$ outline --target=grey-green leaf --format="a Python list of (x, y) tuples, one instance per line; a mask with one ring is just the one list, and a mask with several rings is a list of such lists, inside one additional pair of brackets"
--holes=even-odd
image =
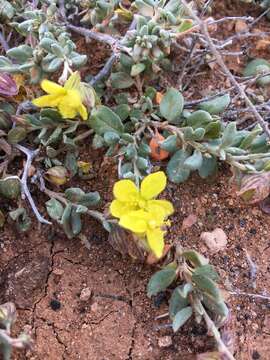
[(199, 104), (199, 109), (205, 110), (206, 111), (211, 114), (218, 114), (223, 112), (229, 105), (231, 100), (230, 101), (230, 96), (229, 94), (225, 94), (225, 95), (218, 97), (215, 98), (211, 100)]
[(113, 132), (120, 134), (124, 132), (124, 126), (119, 116), (115, 113), (108, 107), (102, 105), (95, 109), (93, 110), (89, 120), (88, 123), (94, 130), (97, 134), (102, 135), (108, 131)]
[(174, 268), (166, 268), (155, 273), (151, 278), (148, 284), (147, 289), (147, 296), (149, 297), (153, 297), (151, 296), (156, 295), (160, 292), (163, 291), (175, 280), (176, 276), (176, 272)]
[(189, 169), (192, 170), (196, 170), (200, 168), (203, 162), (203, 158), (202, 154), (199, 150), (195, 150), (191, 156), (187, 158), (184, 162), (184, 166)]
[(64, 209), (62, 205), (59, 201), (54, 198), (51, 198), (50, 200), (46, 202), (46, 208), (49, 215), (52, 219), (56, 220), (60, 220), (63, 214)]
[(118, 89), (125, 89), (131, 87), (134, 83), (134, 82), (133, 78), (126, 73), (124, 72), (118, 72), (116, 73), (112, 73), (111, 76), (111, 84), (113, 88)]
[(198, 171), (200, 177), (204, 179), (216, 173), (217, 169), (217, 159), (214, 157), (205, 157), (204, 155), (202, 164)]
[(171, 319), (173, 320), (173, 319), (177, 313), (178, 312), (187, 306), (189, 303), (188, 299), (183, 297), (180, 293), (179, 291), (180, 287), (176, 287), (178, 288), (175, 288), (169, 301), (169, 314)]
[(190, 174), (190, 169), (184, 167), (184, 163), (187, 158), (188, 158), (190, 154), (187, 151), (180, 149), (173, 155), (168, 164), (167, 167), (166, 171), (170, 180), (171, 181), (175, 183), (181, 183), (188, 179), (188, 178)]
[(161, 114), (165, 119), (169, 121), (173, 121), (180, 116), (183, 110), (184, 104), (184, 99), (181, 93), (177, 90), (173, 88), (170, 88), (163, 97), (161, 102), (160, 105), (160, 110)]
[(175, 315), (172, 326), (173, 326), (173, 331), (176, 332), (180, 329), (181, 325), (182, 327), (192, 315), (193, 311), (191, 306), (188, 306), (181, 310)]

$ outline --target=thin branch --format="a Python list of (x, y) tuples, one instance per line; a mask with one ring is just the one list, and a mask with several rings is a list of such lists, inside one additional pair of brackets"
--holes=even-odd
[(210, 36), (206, 25), (204, 21), (199, 18), (191, 8), (187, 4), (186, 0), (182, 0), (182, 3), (186, 9), (194, 19), (199, 25), (208, 43), (210, 48), (218, 63), (230, 81), (232, 85), (234, 85), (246, 103), (251, 109), (256, 119), (270, 139), (270, 131), (268, 125), (261, 116), (256, 109), (256, 108), (246, 94), (243, 88), (241, 87), (225, 64), (223, 59), (212, 40)]
[[(108, 76), (114, 64), (119, 57), (119, 54), (114, 52), (107, 61), (104, 66), (99, 73), (90, 80), (90, 85), (94, 86), (95, 84), (103, 79)], [(136, 19), (134, 18), (127, 32), (123, 38), (119, 43), (124, 42), (128, 34), (128, 32), (136, 28)]]
[(229, 294), (234, 295), (241, 296), (245, 296), (259, 299), (268, 300), (270, 303), (270, 296), (263, 295), (259, 294), (248, 293), (240, 291), (236, 290), (238, 291), (228, 291)]
[(31, 207), (36, 217), (40, 223), (48, 224), (51, 225), (51, 223), (42, 216), (36, 206), (33, 199), (28, 187), (27, 182), (28, 174), (33, 160), (37, 155), (39, 153), (39, 149), (33, 151), (21, 145), (18, 144), (14, 146), (16, 148), (22, 152), (27, 156), (27, 158), (22, 177), (20, 180), (22, 189), (23, 196), (25, 196), (28, 200)]

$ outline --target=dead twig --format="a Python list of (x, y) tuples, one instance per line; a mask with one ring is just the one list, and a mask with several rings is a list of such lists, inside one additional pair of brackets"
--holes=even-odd
[(29, 170), (31, 166), (33, 160), (37, 155), (39, 153), (39, 149), (33, 150), (31, 150), (21, 145), (17, 144), (16, 143), (15, 148), (16, 148), (22, 152), (27, 156), (27, 159), (24, 168), (23, 174), (21, 179), (20, 179), (22, 190), (22, 196), (23, 198), (27, 198), (32, 209), (37, 219), (40, 223), (47, 224), (51, 225), (51, 223), (42, 216), (36, 206), (28, 187), (27, 181), (28, 177)]
[(204, 21), (199, 18), (191, 8), (187, 4), (186, 0), (182, 0), (182, 3), (186, 9), (193, 18), (199, 25), (201, 30), (207, 41), (212, 52), (215, 57), (217, 62), (220, 66), (230, 81), (232, 85), (234, 85), (237, 90), (246, 103), (246, 105), (250, 107), (252, 111), (254, 116), (263, 129), (266, 134), (270, 139), (270, 131), (268, 125), (256, 109), (256, 108), (246, 94), (243, 88), (241, 87), (225, 64), (223, 59), (216, 47), (209, 33), (206, 25)]

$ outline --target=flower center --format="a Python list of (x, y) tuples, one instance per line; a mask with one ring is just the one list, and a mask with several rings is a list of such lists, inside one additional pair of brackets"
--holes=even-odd
[(157, 222), (154, 220), (150, 220), (148, 223), (148, 224), (151, 229), (155, 229), (157, 226)]

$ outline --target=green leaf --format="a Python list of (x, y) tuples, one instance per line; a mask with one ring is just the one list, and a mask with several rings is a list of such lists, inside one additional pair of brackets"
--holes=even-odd
[(19, 196), (21, 192), (21, 183), (19, 179), (15, 178), (11, 178), (9, 179), (0, 179), (0, 196), (4, 197), (8, 199), (17, 199)]
[(96, 190), (95, 192), (91, 192), (87, 193), (80, 198), (82, 199), (79, 199), (78, 203), (81, 205), (89, 207), (95, 207), (100, 201), (100, 196), (98, 192)]
[(189, 300), (188, 299), (183, 297), (179, 292), (180, 286), (176, 288), (175, 288), (169, 301), (169, 314), (171, 319), (173, 319), (175, 317), (176, 313), (183, 309), (184, 308), (189, 304)]
[(81, 214), (76, 211), (76, 208), (73, 207), (71, 214), (71, 228), (74, 235), (76, 236), (81, 232), (82, 226), (81, 218)]
[(190, 169), (184, 167), (184, 163), (187, 158), (188, 158), (190, 154), (187, 151), (180, 149), (173, 155), (168, 164), (167, 167), (166, 171), (170, 180), (171, 181), (178, 184), (183, 182), (188, 179), (188, 178), (190, 174)]
[(26, 45), (20, 45), (20, 46), (9, 49), (6, 53), (7, 55), (8, 56), (20, 62), (20, 63), (24, 63), (33, 56), (33, 50), (30, 46)]
[(168, 89), (165, 95), (164, 95), (160, 104), (160, 110), (161, 114), (165, 119), (169, 121), (173, 121), (180, 116), (183, 110), (184, 104), (184, 99), (181, 93), (177, 90), (173, 88), (169, 88), (171, 89)]
[(196, 251), (194, 250), (186, 250), (188, 251), (184, 251), (182, 254), (183, 257), (188, 260), (196, 267), (196, 266), (200, 266), (207, 265), (209, 261), (203, 256)]
[(71, 175), (71, 176), (75, 176), (78, 170), (77, 158), (74, 152), (67, 152), (66, 156), (65, 157), (64, 165)]
[(203, 275), (199, 274), (194, 274), (193, 272), (192, 279), (192, 280), (196, 287), (199, 289), (209, 297), (209, 298), (218, 302), (222, 300), (220, 291), (217, 286), (215, 282), (207, 277)]
[(205, 127), (207, 124), (212, 122), (213, 120), (212, 116), (206, 111), (202, 110), (199, 110), (195, 111), (188, 117), (186, 121), (187, 125), (192, 127), (194, 129)]
[(69, 188), (65, 190), (65, 196), (67, 199), (68, 200), (74, 203), (78, 203), (80, 200), (85, 194), (86, 193), (79, 188)]
[(207, 309), (223, 318), (227, 318), (228, 314), (229, 316), (229, 312), (228, 308), (223, 300), (222, 300), (218, 302), (212, 300), (214, 299), (210, 299), (208, 296), (204, 295), (203, 298), (203, 303)]
[(141, 63), (136, 63), (138, 64), (135, 64), (132, 66), (130, 75), (133, 77), (137, 76), (138, 75), (145, 70), (146, 67), (145, 64)]
[(187, 158), (184, 162), (184, 166), (190, 170), (195, 170), (199, 169), (202, 165), (203, 161), (203, 157), (201, 152), (197, 150), (195, 150), (191, 156)]
[(69, 239), (72, 239), (74, 236), (73, 232), (71, 228), (70, 220), (72, 209), (72, 203), (71, 205), (69, 202), (64, 211), (61, 219), (61, 223), (65, 232), (65, 233)]
[(263, 59), (258, 58), (260, 59), (255, 59), (248, 63), (243, 72), (243, 75), (246, 77), (253, 76), (258, 74), (258, 67), (264, 66), (269, 69), (268, 71), (270, 71), (270, 63), (267, 60)]
[(101, 136), (97, 134), (95, 134), (92, 141), (92, 145), (94, 149), (99, 149), (103, 147), (104, 147), (105, 143), (105, 142), (102, 136)]
[(216, 121), (209, 123), (205, 128), (205, 133), (204, 137), (208, 139), (215, 139), (219, 137), (221, 132), (222, 126), (220, 121)]
[(213, 265), (208, 264), (206, 265), (200, 266), (195, 269), (193, 273), (193, 275), (202, 275), (208, 278), (209, 278), (214, 281), (218, 281), (219, 280), (219, 276), (215, 269)]
[(50, 200), (45, 203), (46, 204), (46, 208), (49, 215), (52, 219), (56, 220), (60, 220), (63, 214), (64, 209), (62, 205), (59, 201), (54, 198), (51, 198)]
[(253, 142), (257, 137), (257, 136), (261, 134), (262, 130), (261, 126), (258, 124), (242, 141), (240, 145), (240, 148), (243, 149), (247, 149), (251, 146)]
[(25, 139), (27, 135), (27, 131), (22, 127), (16, 126), (8, 132), (8, 142), (11, 144), (16, 144)]
[(124, 126), (119, 116), (115, 113), (108, 107), (102, 105), (95, 109), (93, 110), (91, 114), (90, 118), (88, 121), (89, 126), (94, 129), (94, 130), (97, 134), (102, 135), (106, 132), (111, 131), (109, 132), (114, 132), (120, 134), (124, 132)]
[(125, 121), (128, 117), (130, 113), (130, 108), (128, 104), (121, 104), (117, 106), (114, 110), (116, 114), (120, 117), (122, 121)]
[(104, 137), (104, 141), (105, 141), (107, 145), (112, 146), (110, 145), (115, 145), (119, 142), (120, 138), (120, 137), (117, 133), (110, 131), (106, 132), (105, 131)]
[(182, 327), (192, 315), (193, 311), (191, 306), (188, 306), (181, 310), (175, 315), (172, 326), (173, 327), (173, 331), (176, 332), (180, 329), (181, 325)]
[(216, 173), (217, 169), (217, 159), (214, 157), (205, 157), (204, 155), (203, 160), (201, 167), (198, 170), (199, 176), (204, 179)]
[(176, 151), (178, 146), (177, 135), (169, 135), (160, 145), (160, 146), (162, 149), (172, 153)]
[(176, 273), (175, 268), (166, 268), (155, 273), (151, 278), (148, 284), (147, 289), (147, 296), (149, 297), (153, 297), (151, 296), (156, 295), (160, 292), (165, 290), (176, 278)]
[(149, 161), (143, 157), (138, 156), (136, 162), (136, 164), (139, 170), (146, 171), (149, 167)]
[(234, 143), (236, 135), (237, 135), (236, 123), (234, 122), (230, 122), (226, 127), (223, 134), (221, 141), (221, 146), (223, 149), (230, 146)]
[(115, 73), (112, 73), (111, 76), (111, 84), (113, 88), (118, 89), (125, 89), (130, 87), (134, 84), (134, 80), (128, 74), (124, 72), (119, 72)]
[(47, 72), (52, 73), (58, 70), (59, 70), (63, 63), (63, 59), (56, 58), (54, 59), (50, 62), (49, 61), (48, 66), (42, 66), (43, 70)]
[(199, 109), (205, 110), (206, 111), (211, 114), (217, 114), (221, 113), (227, 108), (230, 103), (230, 96), (229, 94), (225, 94), (225, 95), (218, 97), (215, 98), (211, 100), (199, 104)]

